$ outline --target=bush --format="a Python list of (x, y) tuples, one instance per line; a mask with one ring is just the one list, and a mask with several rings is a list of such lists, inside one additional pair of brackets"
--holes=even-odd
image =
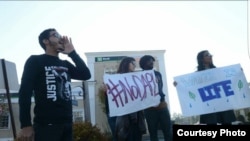
[(73, 124), (73, 135), (74, 141), (109, 141), (111, 140), (111, 136), (110, 135), (106, 133), (102, 133), (100, 129), (95, 125), (94, 126), (89, 122), (77, 122)]

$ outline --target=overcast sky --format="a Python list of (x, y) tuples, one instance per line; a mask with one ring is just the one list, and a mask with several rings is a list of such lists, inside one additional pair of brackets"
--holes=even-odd
[(210, 51), (213, 56), (214, 64), (219, 67), (240, 63), (244, 71), (248, 81), (250, 77), (250, 60), (248, 54), (247, 26), (248, 22), (247, 1), (33, 1), (0, 1), (0, 58), (16, 63), (19, 82), (22, 74), (24, 64), (27, 58), (33, 54), (42, 54), (44, 52), (38, 43), (38, 36), (42, 30), (53, 27), (56, 28), (61, 34), (71, 36), (76, 50), (87, 62), (84, 52), (121, 51), (146, 50), (166, 50), (165, 58), (166, 72), (161, 72), (167, 74), (167, 82), (171, 113), (180, 113), (181, 111), (175, 87), (172, 84), (174, 76), (190, 73), (196, 71), (196, 56), (199, 51), (206, 49)]

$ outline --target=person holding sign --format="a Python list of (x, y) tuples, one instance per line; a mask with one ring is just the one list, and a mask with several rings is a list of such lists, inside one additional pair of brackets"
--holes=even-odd
[[(146, 133), (146, 127), (145, 122), (144, 115), (143, 111), (138, 111), (136, 112), (120, 116), (117, 116), (116, 121), (116, 127), (115, 131), (116, 139), (119, 141), (142, 141), (142, 135)], [(130, 73), (135, 71), (136, 66), (135, 59), (131, 57), (124, 57), (119, 65), (117, 73), (119, 74), (126, 73)]]
[[(163, 87), (163, 83), (161, 73), (155, 70), (155, 74), (158, 85), (159, 91), (159, 95), (161, 98), (160, 97), (159, 105), (156, 107), (151, 107), (144, 110), (145, 116), (147, 122), (148, 128), (150, 135), (150, 141), (158, 141), (158, 127), (160, 126), (164, 136), (164, 140), (167, 141), (172, 141), (173, 137), (172, 132), (172, 125), (169, 111), (167, 105), (167, 104), (165, 101), (165, 94), (164, 94), (162, 89)], [(154, 66), (154, 62), (155, 60), (153, 56), (149, 55), (143, 55), (145, 56), (141, 57), (140, 62), (139, 61), (140, 67), (144, 70), (152, 70)]]
[[(217, 112), (204, 114), (200, 115), (200, 124), (214, 125), (221, 124), (232, 124), (232, 122), (236, 121), (236, 117), (233, 110), (226, 110), (228, 111)], [(213, 63), (212, 56), (209, 52), (208, 50), (202, 50), (204, 51), (200, 51), (197, 55), (197, 62), (198, 66), (197, 67), (197, 71), (204, 71), (204, 70), (216, 68), (216, 67)], [(174, 82), (174, 86), (178, 85), (177, 84), (177, 82)]]
[[(19, 92), (19, 112), (20, 116), (21, 130), (18, 136), (18, 140), (25, 141), (73, 141), (72, 111), (71, 84), (70, 86), (71, 79), (82, 80), (87, 80), (91, 78), (91, 74), (89, 69), (85, 63), (75, 50), (73, 45), (71, 39), (66, 36), (61, 36), (54, 27), (43, 31), (39, 36), (39, 43), (46, 53), (39, 55), (31, 55), (25, 63), (24, 70), (22, 76)], [(31, 112), (31, 100), (34, 93), (35, 102), (33, 123), (32, 125)], [(71, 58), (74, 63), (73, 64), (66, 60), (62, 60), (58, 57), (60, 53), (64, 54)]]
[[(232, 124), (232, 122), (236, 121), (236, 117), (233, 110), (229, 110), (227, 111), (218, 112), (214, 113), (211, 113), (200, 115), (200, 124)], [(213, 63), (212, 56), (209, 52), (208, 50), (202, 50), (204, 51), (200, 51), (197, 55), (197, 61), (198, 65), (197, 67), (197, 71), (201, 71), (209, 69), (216, 68), (216, 67)]]

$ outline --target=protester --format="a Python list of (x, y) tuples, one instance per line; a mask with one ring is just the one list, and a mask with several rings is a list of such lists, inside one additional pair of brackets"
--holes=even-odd
[[(71, 79), (82, 80), (87, 80), (91, 78), (90, 70), (82, 59), (76, 52), (71, 39), (66, 36), (61, 36), (56, 29), (51, 28), (43, 31), (39, 36), (39, 42), (41, 46), (45, 51), (45, 54), (37, 55), (32, 55), (26, 60), (23, 71), (19, 93), (19, 112), (20, 116), (21, 130), (18, 136), (18, 140), (25, 141), (29, 141), (33, 140), (38, 141), (73, 141), (72, 128), (72, 110), (71, 87), (70, 83)], [(35, 103), (33, 123), (32, 125), (31, 110), (31, 99), (34, 94)], [(60, 53), (67, 55), (71, 58), (74, 63), (73, 64), (66, 60), (62, 60), (58, 57)]]
[[(147, 123), (150, 136), (150, 141), (158, 141), (158, 128), (159, 126), (162, 131), (164, 136), (164, 140), (167, 141), (173, 141), (172, 126), (170, 114), (168, 109), (167, 104), (165, 100), (165, 95), (163, 91), (163, 83), (161, 73), (155, 70), (154, 69), (155, 74), (159, 89), (159, 94), (160, 98), (159, 105), (156, 107), (151, 107), (144, 110), (145, 116)], [(153, 56), (149, 55), (143, 55), (145, 56), (141, 57), (140, 62), (139, 61), (140, 67), (144, 70), (152, 70), (154, 67), (154, 63), (155, 59)]]
[[(227, 124), (231, 125), (232, 123), (232, 122), (236, 121), (236, 117), (234, 111), (232, 110), (229, 110), (225, 111), (217, 112), (205, 114), (200, 115), (200, 124), (214, 125), (221, 124)], [(197, 55), (197, 62), (198, 66), (197, 67), (197, 71), (204, 71), (204, 70), (216, 68), (216, 67), (213, 63), (212, 56), (209, 52), (208, 50), (202, 50), (204, 51), (200, 51)], [(177, 82), (174, 82), (175, 87), (177, 84)]]
[[(230, 124), (235, 121), (236, 121), (236, 117), (233, 110), (228, 110), (226, 111), (225, 111), (213, 113), (206, 114), (200, 115), (200, 123), (203, 124), (219, 124), (217, 123), (224, 124)], [(216, 67), (213, 63), (212, 56), (209, 52), (208, 50), (202, 50), (204, 51), (200, 51), (197, 55), (197, 61), (198, 65), (197, 67), (197, 71), (201, 71), (209, 69), (216, 68)]]
[[(116, 128), (115, 130), (117, 138), (118, 141), (142, 141), (142, 135), (146, 133), (146, 128), (144, 115), (143, 111), (138, 111), (133, 113), (132, 113), (121, 116), (117, 116), (116, 123)], [(119, 65), (117, 73), (120, 74), (125, 73), (134, 72), (136, 67), (135, 60), (134, 58), (130, 57), (124, 57)]]

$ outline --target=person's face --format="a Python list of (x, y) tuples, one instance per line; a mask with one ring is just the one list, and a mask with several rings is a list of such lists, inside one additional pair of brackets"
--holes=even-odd
[(209, 52), (205, 52), (203, 55), (203, 58), (204, 64), (211, 64), (212, 62), (212, 56)]
[(62, 36), (56, 31), (52, 31), (51, 30), (50, 35), (48, 39), (49, 42), (48, 43), (51, 48), (52, 49), (58, 52), (63, 51), (64, 51), (63, 40)]
[(131, 72), (135, 71), (136, 66), (136, 62), (134, 61), (133, 61), (129, 63), (129, 72)]
[(154, 63), (153, 59), (151, 59), (147, 61), (145, 66), (145, 70), (149, 70), (153, 69), (154, 65)]

